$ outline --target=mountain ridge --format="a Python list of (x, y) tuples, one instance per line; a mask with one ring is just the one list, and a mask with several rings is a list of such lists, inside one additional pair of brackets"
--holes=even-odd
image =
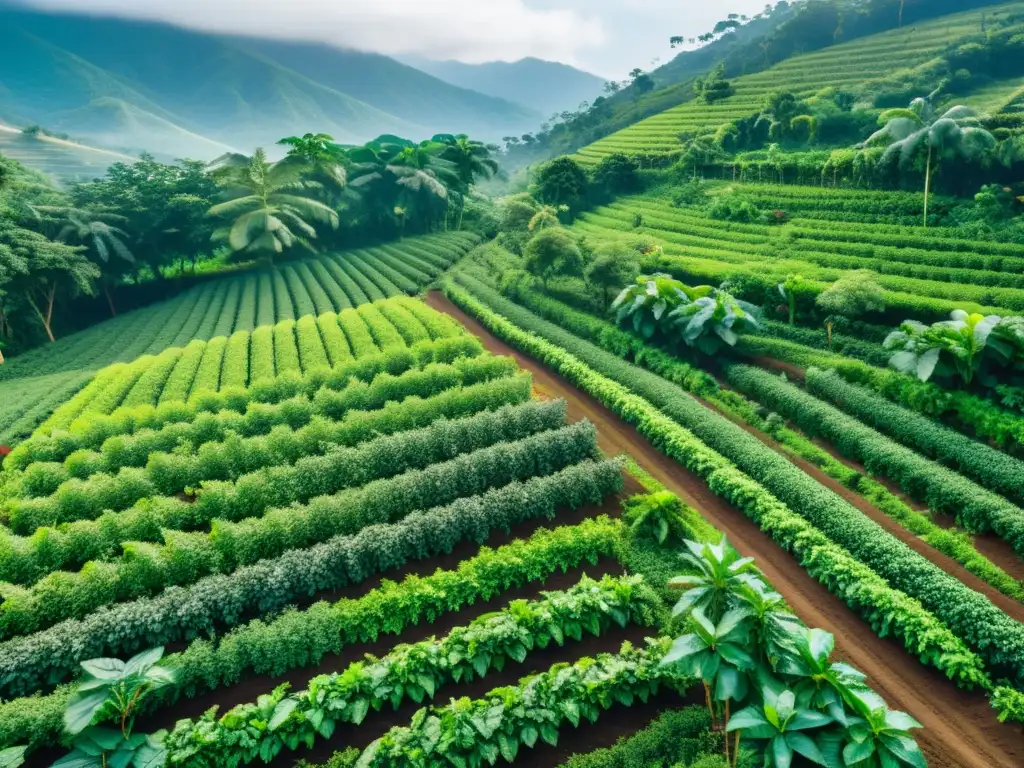
[(192, 156), (206, 160), (226, 149), (271, 145), (283, 136), (308, 131), (328, 132), (341, 142), (358, 143), (388, 132), (420, 139), (441, 132), (467, 132), (489, 141), (509, 131), (531, 130), (542, 120), (540, 114), (515, 103), (461, 88), (385, 56), (318, 44), (210, 34), (159, 23), (70, 13), (51, 13), (0, 3), (0, 120), (17, 125), (37, 124), (90, 143), (125, 152), (151, 151), (160, 156)]

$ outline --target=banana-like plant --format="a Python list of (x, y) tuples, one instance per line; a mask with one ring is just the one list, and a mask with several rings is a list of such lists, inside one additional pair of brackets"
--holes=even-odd
[(623, 289), (610, 307), (616, 314), (616, 322), (631, 325), (634, 331), (649, 339), (661, 330), (667, 329), (667, 317), (675, 308), (711, 294), (713, 290), (709, 285), (692, 288), (666, 274), (658, 273), (648, 276), (641, 276), (633, 283)]
[(745, 699), (749, 691), (749, 672), (756, 668), (757, 663), (751, 651), (749, 614), (743, 609), (728, 610), (717, 623), (713, 623), (698, 607), (690, 615), (693, 631), (676, 639), (661, 663), (665, 665), (678, 665), (684, 673), (701, 680), (705, 689), (706, 703), (713, 719), (716, 714), (711, 700), (725, 703), (725, 720), (729, 720), (729, 701)]
[(829, 768), (901, 768), (906, 765), (915, 768), (927, 768), (926, 759), (910, 733), (911, 729), (922, 727), (920, 723), (907, 713), (888, 710), (877, 695), (864, 693), (852, 697), (848, 702), (858, 714), (849, 718), (841, 730), (831, 731), (821, 734), (817, 742)]
[(735, 347), (740, 333), (761, 327), (758, 319), (759, 309), (750, 303), (743, 301), (720, 289), (713, 289), (711, 294), (681, 305), (669, 313), (669, 319), (682, 333), (682, 337), (687, 346), (695, 347), (707, 355), (716, 355), (724, 346)]
[(993, 135), (980, 126), (977, 113), (967, 106), (954, 106), (939, 116), (929, 98), (915, 98), (907, 109), (890, 109), (880, 115), (879, 122), (883, 127), (869, 138), (862, 146), (867, 147), (884, 145), (888, 146), (880, 161), (884, 163), (898, 155), (900, 166), (907, 166), (926, 150), (924, 203), (924, 226), (928, 227), (928, 208), (934, 168), (943, 159), (961, 158), (974, 163), (996, 148), (997, 143)]
[(992, 333), (1001, 320), (999, 316), (985, 316), (976, 313), (970, 314), (962, 310), (954, 310), (949, 321), (940, 322), (929, 326), (914, 320), (905, 321), (898, 330), (890, 333), (884, 342), (884, 348), (895, 352), (889, 361), (890, 366), (904, 373), (915, 375), (922, 381), (927, 381), (936, 373), (943, 375), (958, 374), (965, 385), (970, 385), (981, 367), (983, 356)]
[(792, 687), (799, 705), (827, 712), (835, 721), (843, 725), (848, 723), (845, 703), (858, 693), (866, 692), (865, 675), (847, 664), (829, 661), (835, 646), (834, 636), (826, 631), (814, 628), (805, 630), (792, 638), (791, 653), (783, 655), (775, 668), (778, 673), (799, 679)]
[(763, 691), (763, 703), (746, 707), (733, 715), (726, 727), (727, 732), (740, 733), (747, 738), (757, 740), (767, 740), (764, 765), (768, 768), (790, 768), (796, 754), (818, 765), (827, 766), (826, 758), (815, 739), (806, 733), (817, 731), (831, 724), (834, 720), (830, 715), (810, 709), (799, 704), (795, 693), (790, 690), (776, 691), (766, 687)]
[(668, 582), (669, 586), (684, 589), (684, 593), (673, 609), (673, 616), (687, 615), (698, 609), (717, 622), (734, 603), (737, 593), (752, 580), (759, 580), (760, 572), (751, 557), (742, 557), (723, 537), (719, 544), (686, 540), (685, 545), (689, 551), (682, 554), (681, 559), (691, 573), (673, 578)]
[(0, 768), (20, 768), (24, 763), (24, 757), (27, 747), (23, 746), (17, 746), (0, 750)]
[[(164, 731), (149, 735), (132, 733), (142, 700), (153, 691), (173, 683), (175, 678), (173, 671), (158, 665), (165, 649), (155, 648), (141, 653), (124, 662), (118, 659), (94, 659), (80, 663), (86, 675), (68, 701), (64, 716), (65, 732), (74, 737), (72, 751), (53, 764), (52, 768), (157, 768), (164, 764), (166, 753), (162, 743)], [(117, 728), (102, 727), (93, 723), (113, 721)]]

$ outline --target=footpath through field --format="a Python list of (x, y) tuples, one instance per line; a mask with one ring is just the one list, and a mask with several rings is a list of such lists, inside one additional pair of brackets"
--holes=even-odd
[(585, 417), (597, 426), (600, 449), (611, 455), (628, 453), (670, 490), (696, 509), (728, 537), (730, 542), (745, 556), (753, 556), (767, 578), (808, 626), (824, 628), (835, 635), (838, 656), (868, 675), (870, 684), (893, 709), (907, 711), (925, 726), (915, 734), (932, 768), (1019, 768), (1024, 765), (1024, 728), (1000, 723), (982, 693), (962, 691), (940, 673), (909, 656), (899, 644), (879, 638), (867, 624), (793, 561), (792, 557), (744, 515), (713, 494), (701, 479), (659, 452), (629, 424), (581, 390), (500, 340), (435, 290), (427, 295), (428, 305), (457, 319), (494, 354), (514, 356), (520, 367), (533, 373), (535, 390), (544, 398), (565, 398), (571, 422)]

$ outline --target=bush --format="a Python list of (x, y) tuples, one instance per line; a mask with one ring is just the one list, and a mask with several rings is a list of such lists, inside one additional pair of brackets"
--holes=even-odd
[[(178, 690), (190, 696), (236, 681), (246, 671), (278, 677), (290, 668), (309, 665), (349, 644), (374, 640), (381, 633), (399, 634), (407, 626), (420, 621), (422, 611), (430, 618), (518, 585), (614, 553), (621, 525), (604, 518), (589, 520), (577, 527), (538, 532), (529, 541), (518, 541), (461, 563), (455, 573), (441, 571), (426, 577), (410, 576), (400, 585), (390, 581), (358, 600), (345, 599), (331, 607), (321, 603), (303, 611), (289, 611), (268, 622), (257, 621), (235, 629), (215, 644), (202, 638), (216, 628), (236, 625), (252, 611), (272, 614), (304, 595), (340, 589), (407, 562), (447, 553), (460, 541), (485, 542), (493, 530), (506, 530), (524, 520), (553, 519), (557, 510), (597, 503), (622, 488), (621, 465), (616, 461), (582, 463), (553, 474), (491, 490), (478, 497), (460, 499), (445, 507), (412, 513), (399, 523), (370, 526), (354, 536), (336, 537), (312, 547), (204, 579), (187, 588), (171, 588), (160, 596), (118, 605), (0, 647), (0, 688), (6, 696), (30, 695), (71, 677), (82, 659), (130, 653), (150, 645), (193, 641), (172, 665), (180, 670)], [(8, 722), (4, 709), (12, 705), (0, 705), (0, 724)]]

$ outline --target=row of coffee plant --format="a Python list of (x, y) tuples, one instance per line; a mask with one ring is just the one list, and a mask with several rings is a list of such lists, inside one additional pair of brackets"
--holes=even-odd
[[(9, 361), (0, 369), (0, 379), (20, 378), (72, 370), (95, 370), (115, 362), (127, 362), (146, 354), (157, 354), (171, 346), (183, 347), (194, 339), (206, 340), (240, 330), (250, 332), (260, 326), (313, 314), (333, 312), (404, 293), (415, 293), (476, 243), (473, 235), (455, 232), (409, 239), (388, 248), (365, 251), (361, 261), (378, 258), (378, 252), (390, 259), (392, 264), (406, 263), (406, 255), (423, 279), (399, 289), (389, 280), (381, 285), (366, 277), (345, 253), (286, 264), (273, 271), (212, 279), (166, 302), (130, 312)], [(428, 262), (423, 253), (431, 254)]]
[[(863, 514), (795, 468), (754, 437), (695, 402), (682, 389), (531, 315), (477, 282), (460, 278), (473, 294), (448, 281), (444, 287), (451, 297), (505, 339), (545, 361), (633, 422), (665, 452), (711, 480), (713, 490), (727, 498), (782, 541), (804, 540), (796, 554), (808, 570), (879, 629), (901, 626), (897, 633), (923, 662), (936, 664), (961, 685), (993, 687), (992, 678), (1008, 674), (1020, 678), (1020, 627), (983, 597), (951, 578), (870, 521)], [(922, 655), (918, 644), (927, 638), (936, 643), (934, 652)]]
[[(307, 424), (314, 413), (316, 399), (329, 408), (336, 392), (343, 398), (339, 408), (373, 408), (372, 402), (387, 402), (389, 389), (402, 374), (436, 363), (461, 365), (459, 359), (477, 357), (483, 350), (479, 342), (464, 334), (377, 354), (331, 369), (319, 369), (304, 375), (285, 376), (245, 388), (229, 388), (184, 402), (118, 408), (106, 414), (92, 412), (83, 415), (84, 404), (72, 402), (61, 408), (28, 440), (14, 448), (5, 461), (5, 470), (23, 470), (34, 462), (63, 462), (78, 450), (98, 450), (112, 437), (151, 434), (145, 430), (162, 430), (175, 425), (196, 424), (194, 432), (182, 433), (182, 440), (202, 442), (206, 429), (214, 429), (213, 422), (228, 418), (224, 426), (247, 436), (266, 433), (274, 425), (285, 423), (294, 428)], [(87, 402), (93, 392), (91, 383), (81, 395)], [(152, 448), (170, 450), (174, 443), (158, 443)], [(140, 451), (148, 451), (150, 444), (138, 446)]]
[(286, 321), (275, 326), (262, 326), (250, 334), (239, 332), (226, 341), (194, 342), (185, 349), (171, 348), (154, 357), (146, 356), (128, 364), (119, 364), (106, 368), (77, 396), (58, 408), (41, 427), (41, 431), (69, 426), (72, 420), (84, 413), (109, 413), (119, 408), (198, 400), (216, 392), (273, 382), (283, 377), (300, 376), (425, 341), (459, 334), (456, 329), (435, 324), (429, 329), (397, 299), (380, 305), (370, 304), (303, 322)]
[[(638, 336), (536, 291), (517, 288), (512, 292), (516, 301), (541, 316), (578, 336), (635, 362), (682, 387), (730, 416), (772, 436), (786, 452), (809, 461), (828, 475), (854, 491), (915, 535), (923, 538), (929, 545), (963, 565), (967, 570), (1014, 599), (1024, 601), (1024, 590), (1019, 581), (980, 553), (968, 534), (941, 526), (925, 514), (915, 510), (883, 484), (850, 468), (815, 443), (781, 424), (778, 419), (762, 418), (763, 407), (758, 403), (749, 401), (737, 392), (722, 390), (709, 375), (643, 340)], [(491, 278), (486, 272), (467, 264), (459, 268), (465, 274), (471, 274), (486, 282)], [(985, 451), (992, 449), (973, 443)]]

